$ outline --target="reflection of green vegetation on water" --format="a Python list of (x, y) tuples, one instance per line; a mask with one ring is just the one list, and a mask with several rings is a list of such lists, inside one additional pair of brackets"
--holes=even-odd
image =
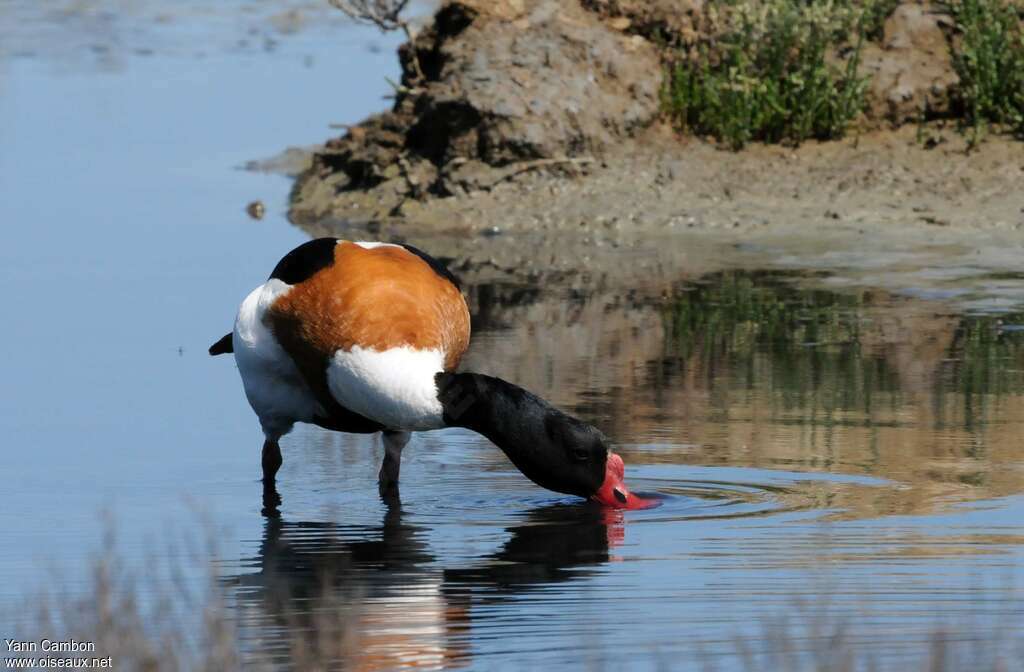
[[(909, 376), (933, 373), (937, 407), (942, 407), (945, 393), (963, 394), (967, 423), (980, 410), (978, 396), (1024, 393), (1024, 332), (1001, 332), (998, 324), (1024, 324), (1024, 313), (992, 317), (936, 318), (933, 312), (919, 309), (900, 313), (901, 301), (863, 291), (841, 293), (797, 287), (789, 275), (764, 272), (727, 272), (703, 279), (678, 291), (663, 315), (670, 357), (685, 366), (699, 365), (709, 388), (725, 373), (733, 390), (764, 386), (781, 393), (787, 406), (808, 403), (808, 394), (816, 397), (815, 407), (871, 410), (873, 392), (893, 393), (896, 404)], [(876, 322), (876, 309), (889, 306), (902, 332), (894, 335)], [(941, 329), (948, 324), (948, 332), (948, 348)], [(899, 348), (904, 348), (913, 357), (900, 357)], [(910, 373), (900, 369), (924, 365)]]
[[(864, 353), (860, 343), (862, 324), (860, 313), (865, 301), (865, 293), (839, 294), (822, 290), (805, 290), (792, 285), (783, 274), (732, 272), (717, 275), (678, 294), (665, 315), (672, 355), (684, 362), (698, 360), (710, 380), (728, 371), (734, 388), (749, 388), (765, 384), (782, 393), (787, 405), (804, 405), (812, 393), (827, 407), (870, 409), (873, 390), (898, 391), (897, 374), (881, 359)], [(819, 394), (824, 388), (831, 394)]]
[[(947, 393), (956, 393), (962, 396), (964, 420), (971, 428), (978, 418), (984, 417), (987, 396), (999, 396), (1024, 393), (1024, 332), (1014, 330), (1002, 331), (1001, 324), (1016, 325), (1024, 323), (1024, 313), (1012, 313), (999, 316), (973, 316), (962, 320), (943, 366), (943, 373), (935, 391), (938, 409), (943, 409)], [(938, 419), (940, 423), (945, 419), (940, 415)]]

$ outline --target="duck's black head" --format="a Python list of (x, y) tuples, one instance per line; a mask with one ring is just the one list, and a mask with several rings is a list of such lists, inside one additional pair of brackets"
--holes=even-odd
[(438, 395), (444, 409), (444, 421), (450, 426), (465, 427), (484, 435), (503, 450), (517, 468), (533, 482), (550, 490), (591, 499), (616, 508), (645, 508), (652, 503), (629, 492), (623, 481), (624, 467), (622, 459), (612, 451), (610, 442), (598, 429), (560, 411), (530, 392), (498, 378), (472, 373), (456, 374), (442, 373), (437, 375)]

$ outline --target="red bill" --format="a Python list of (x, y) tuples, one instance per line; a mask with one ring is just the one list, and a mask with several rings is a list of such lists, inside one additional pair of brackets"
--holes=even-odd
[(624, 483), (624, 463), (621, 457), (615, 453), (609, 452), (606, 462), (606, 474), (603, 484), (592, 497), (592, 499), (606, 506), (621, 509), (645, 509), (657, 506), (661, 503), (660, 499), (641, 496), (630, 492)]

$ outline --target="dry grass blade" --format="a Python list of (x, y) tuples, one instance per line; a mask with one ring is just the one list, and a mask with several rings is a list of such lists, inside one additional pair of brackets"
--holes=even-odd
[(355, 21), (375, 25), (383, 31), (390, 31), (405, 28), (405, 23), (400, 16), (407, 6), (410, 0), (328, 0), (329, 4), (343, 12)]
[[(374, 25), (384, 32), (402, 30), (411, 45), (414, 37), (408, 21), (400, 17), (409, 4), (409, 0), (328, 0), (330, 5), (340, 10), (356, 22)], [(411, 62), (417, 81), (425, 81), (425, 77), (414, 50)], [(411, 89), (403, 92), (412, 93)]]

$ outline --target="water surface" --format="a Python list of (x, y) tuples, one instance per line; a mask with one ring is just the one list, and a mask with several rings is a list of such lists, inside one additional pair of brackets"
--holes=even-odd
[[(663, 494), (663, 506), (650, 511), (610, 512), (534, 487), (482, 438), (456, 430), (417, 435), (405, 453), (401, 499), (382, 501), (374, 483), (382, 452), (379, 440), (300, 427), (285, 440), (277, 515), (264, 518), (259, 477), (260, 435), (229, 358), (208, 358), (205, 347), (229, 329), (237, 303), (304, 234), (283, 220), (289, 183), (282, 177), (237, 170), (246, 161), (324, 139), (331, 123), (354, 121), (379, 108), (395, 71), (394, 39), (340, 25), (289, 32), (249, 6), (189, 4), (190, 11), (161, 20), (145, 2), (129, 12), (55, 16), (15, 1), (2, 30), (10, 45), (0, 63), (0, 268), (8, 308), (0, 364), (0, 429), (3, 433), (4, 544), (0, 553), (0, 601), (13, 603), (59, 568), (64, 581), (82, 582), (86, 555), (100, 545), (102, 509), (116, 520), (122, 553), (140, 563), (171, 534), (216, 530), (218, 575), (248, 655), (286, 661), (320, 610), (350, 609), (350, 668), (516, 668), (565, 664), (631, 669), (708, 662), (727, 670), (742, 667), (738, 637), (756, 652), (780, 646), (771, 629), (784, 617), (798, 629), (797, 648), (826, 649), (828, 632), (815, 624), (850, 622), (847, 638), (885, 664), (920, 656), (937, 624), (954, 626), (958, 637), (986, 642), (1021, 621), (1024, 466), (1024, 297), (995, 276), (961, 296), (948, 276), (920, 277), (919, 291), (844, 287), (824, 268), (734, 270), (701, 277), (657, 277), (641, 289), (586, 284), (469, 282), (475, 337), (463, 367), (512, 379), (601, 427), (621, 447), (631, 488)], [(267, 202), (268, 217), (251, 221), (242, 210), (255, 197)]]

